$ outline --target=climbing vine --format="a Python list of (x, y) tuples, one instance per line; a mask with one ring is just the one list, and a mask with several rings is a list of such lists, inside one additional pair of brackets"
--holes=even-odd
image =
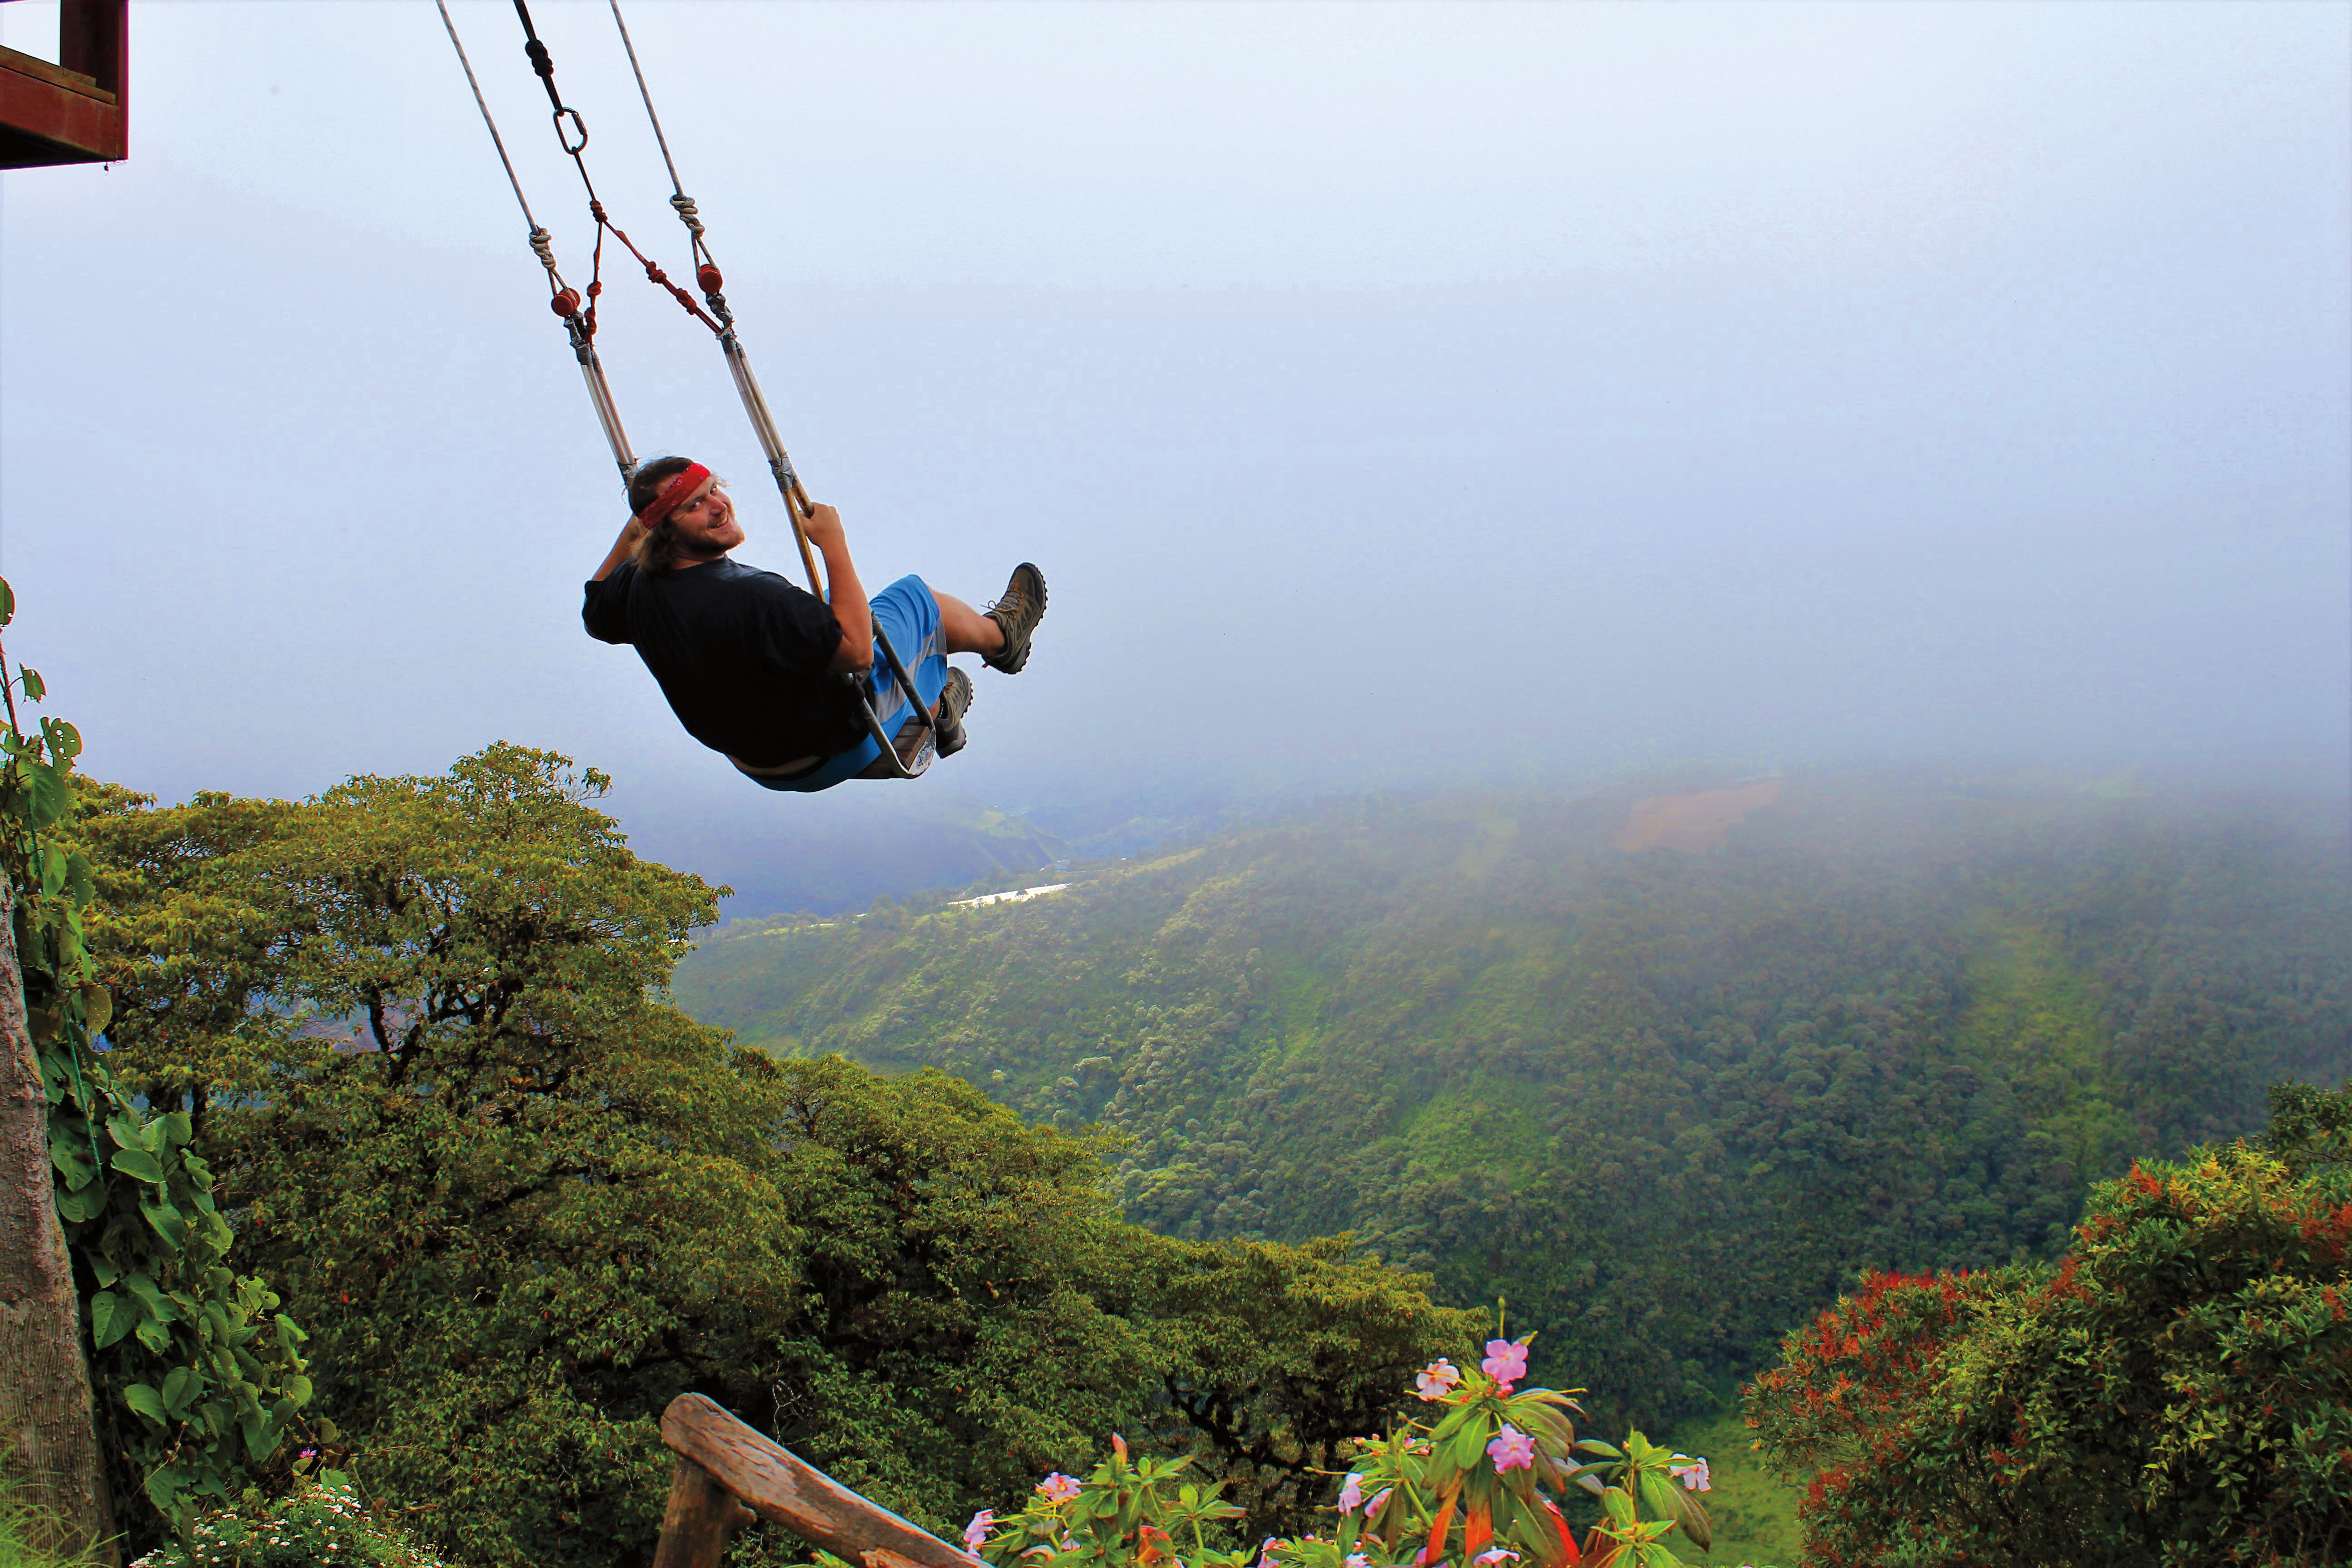
[[(47, 695), (38, 671), (21, 667), (12, 675), (0, 653), (0, 694), (7, 721), (0, 735), (0, 868), (9, 889), (26, 1012), (47, 1098), (54, 1199), (74, 1261), (100, 1432), (121, 1479), (131, 1482), (175, 1526), (212, 1500), (229, 1501), (278, 1450), (312, 1395), (299, 1346), (305, 1337), (262, 1280), (226, 1267), (233, 1232), (215, 1204), (213, 1174), (194, 1148), (188, 1113), (152, 1114), (107, 1070), (101, 1044), (111, 1013), (111, 994), (95, 981), (83, 923), (95, 888), (87, 858), (58, 847), (54, 836), (76, 809), (72, 772), (83, 742), (72, 723), (47, 717), (30, 731), (17, 719), (16, 694), (36, 704)], [(14, 593), (0, 579), (0, 628), (14, 619)]]

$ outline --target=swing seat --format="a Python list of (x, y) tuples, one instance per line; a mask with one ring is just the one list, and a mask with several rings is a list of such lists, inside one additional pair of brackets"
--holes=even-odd
[[(847, 673), (841, 678), (853, 695), (857, 721), (867, 736), (867, 743), (815, 762), (771, 769), (753, 768), (735, 760), (737, 770), (769, 790), (791, 793), (814, 793), (853, 779), (910, 779), (921, 776), (936, 759), (939, 722), (932, 710), (945, 690), (945, 657), (941, 647), (936, 599), (919, 577), (910, 575), (895, 581), (871, 597), (876, 668), (870, 674)], [(886, 679), (907, 713), (893, 733), (877, 704), (877, 688)], [(918, 665), (929, 670), (936, 660), (940, 689), (928, 696), (898, 649), (902, 646), (918, 655)]]

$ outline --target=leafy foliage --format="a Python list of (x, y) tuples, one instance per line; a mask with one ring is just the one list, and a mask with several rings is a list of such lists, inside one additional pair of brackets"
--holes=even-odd
[(1613, 1419), (1663, 1424), (1757, 1367), (1783, 1332), (1871, 1269), (1994, 1267), (2061, 1250), (2089, 1184), (2150, 1153), (2257, 1127), (2266, 1082), (2352, 1068), (2352, 921), (2340, 825), (1971, 779), (1800, 778), (1710, 855), (1624, 854), (1610, 841), (1628, 794), (1374, 798), (1237, 832), (1139, 865), (1078, 866), (1070, 891), (1007, 907), (879, 904), (861, 920), (736, 921), (681, 965), (676, 993), (688, 1012), (787, 1055), (842, 1052), (883, 1071), (938, 1066), (1043, 1124), (1118, 1131), (1118, 1192), (1128, 1215), (1174, 1237), (1293, 1240), (1341, 1231), (1438, 1280), (1442, 1299), (1465, 1306), (1506, 1293), (1552, 1376), (1590, 1377), (1589, 1405)]
[[(1707, 1488), (1706, 1462), (1654, 1446), (1636, 1430), (1621, 1446), (1578, 1437), (1570, 1415), (1583, 1413), (1572, 1396), (1547, 1389), (1516, 1387), (1526, 1368), (1527, 1342), (1489, 1341), (1477, 1371), (1465, 1373), (1441, 1358), (1414, 1379), (1420, 1399), (1443, 1407), (1434, 1421), (1398, 1420), (1385, 1435), (1357, 1440), (1358, 1460), (1337, 1492), (1337, 1528), (1266, 1540), (1258, 1550), (1213, 1550), (1203, 1533), (1243, 1511), (1217, 1502), (1215, 1492), (1178, 1479), (1187, 1460), (1132, 1460), (1123, 1440), (1084, 1482), (1058, 1472), (1036, 1485), (1020, 1513), (999, 1524), (992, 1510), (976, 1515), (965, 1529), (965, 1541), (996, 1568), (1037, 1563), (1047, 1568), (1148, 1568), (1164, 1561), (1172, 1568), (1492, 1568), (1507, 1561), (1530, 1561), (1549, 1568), (1589, 1563), (1596, 1568), (1680, 1568), (1668, 1538), (1679, 1531), (1704, 1552), (1711, 1541), (1707, 1515), (1694, 1494)], [(1599, 1516), (1579, 1542), (1568, 1510), (1585, 1510), (1585, 1491), (1599, 1499)]]
[(1129, 1316), (1150, 1325), (1150, 1352), (1174, 1436), (1191, 1439), (1262, 1530), (1302, 1530), (1349, 1444), (1387, 1422), (1412, 1373), (1439, 1351), (1472, 1338), (1484, 1323), (1482, 1312), (1448, 1310), (1429, 1301), (1423, 1281), (1365, 1265), (1349, 1236), (1285, 1244), (1176, 1242), (1123, 1226), (1132, 1255), (1125, 1303)]
[[(2336, 1164), (2295, 1172), (2273, 1154), (2242, 1142), (2174, 1163), (2146, 1162), (2098, 1189), (2061, 1265), (2020, 1265), (1979, 1274), (1876, 1278), (1785, 1342), (1781, 1363), (1755, 1382), (1748, 1405), (1761, 1442), (1783, 1463), (1822, 1471), (1805, 1510), (1809, 1560), (1827, 1564), (1928, 1565), (2030, 1560), (2059, 1565), (2332, 1563), (2352, 1543), (2352, 1173)], [(2291, 1143), (2312, 1122), (2342, 1126), (2352, 1091), (2286, 1091), (2272, 1142)]]
[(964, 1543), (996, 1568), (1042, 1563), (1050, 1568), (1117, 1568), (1177, 1562), (1180, 1551), (1195, 1568), (1244, 1568), (1254, 1554), (1246, 1551), (1219, 1551), (1210, 1547), (1244, 1510), (1218, 1500), (1219, 1488), (1185, 1479), (1192, 1458), (1134, 1458), (1124, 1439), (1114, 1434), (1110, 1451), (1084, 1481), (1056, 1471), (1034, 1489), (1021, 1512), (999, 1523), (992, 1510), (976, 1513), (963, 1530)]
[(310, 802), (244, 802), (209, 795), (167, 811), (112, 792), (82, 822), (105, 901), (93, 930), (120, 1005), (113, 1053), (121, 1077), (193, 1121), (226, 1183), (242, 1259), (268, 1269), (313, 1328), (321, 1401), (384, 1486), (436, 1510), (418, 1516), (428, 1534), (486, 1561), (525, 1561), (544, 1544), (646, 1537), (667, 1472), (649, 1417), (669, 1395), (730, 1365), (751, 1372), (783, 1321), (790, 1233), (768, 1175), (759, 1088), (731, 1073), (723, 1042), (647, 997), (713, 893), (697, 880), (635, 861), (588, 799), (603, 782), (546, 754), (499, 746), (435, 779), (356, 779)]
[[(661, 986), (717, 891), (633, 856), (593, 801), (604, 781), (552, 754), (499, 745), (435, 778), (358, 779), (308, 802), (243, 801), (212, 795), (164, 810), (124, 791), (92, 788), (79, 828), (100, 887), (93, 938), (117, 996), (115, 1071), (185, 1121), (223, 1181), (241, 1261), (268, 1270), (313, 1333), (320, 1403), (376, 1480), (415, 1504), (421, 1534), (480, 1563), (603, 1563), (643, 1558), (656, 1532), (669, 1461), (655, 1423), (676, 1394), (704, 1392), (886, 1504), (934, 1524), (1046, 1465), (1081, 1466), (1114, 1424), (1192, 1446), (1251, 1497), (1268, 1496), (1379, 1413), (1337, 1367), (1413, 1365), (1470, 1321), (1429, 1303), (1426, 1282), (1330, 1246), (1171, 1243), (1119, 1219), (1096, 1142), (1030, 1126), (968, 1085), (935, 1072), (883, 1079), (840, 1058), (778, 1063), (667, 1006)], [(1210, 1432), (1169, 1397), (1172, 1384), (1229, 1414)]]
[[(67, 840), (77, 802), (72, 770), (83, 744), (72, 724), (48, 718), (30, 735), (16, 721), (14, 689), (37, 701), (46, 694), (37, 672), (22, 668), (12, 680), (0, 662), (9, 724), (0, 739), (0, 871), (14, 897), (14, 927), (26, 1003), (47, 1098), (55, 1201), (70, 1250), (89, 1333), (92, 1383), (119, 1507), (142, 1495), (169, 1521), (185, 1522), (203, 1499), (225, 1500), (275, 1458), (312, 1392), (298, 1346), (305, 1337), (262, 1279), (227, 1268), (232, 1232), (215, 1205), (212, 1170), (191, 1146), (194, 1128), (185, 1114), (154, 1114), (121, 1086), (94, 1047), (110, 1022), (113, 997), (94, 973), (85, 924), (94, 889), (90, 861)], [(153, 1535), (155, 1520), (123, 1519), (134, 1540)], [(0, 626), (13, 616), (13, 593), (0, 582)]]
[(350, 1475), (308, 1464), (295, 1470), (288, 1491), (273, 1499), (250, 1489), (232, 1507), (206, 1510), (190, 1522), (183, 1539), (141, 1557), (132, 1568), (328, 1568), (352, 1563), (363, 1568), (444, 1568), (440, 1560), (411, 1541), (397, 1521), (364, 1505)]

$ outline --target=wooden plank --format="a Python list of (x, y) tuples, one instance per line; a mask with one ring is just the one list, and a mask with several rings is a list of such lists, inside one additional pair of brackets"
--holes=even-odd
[(100, 89), (112, 92), (119, 106), (124, 101), (127, 82), (128, 0), (64, 0), (59, 16), (58, 63), (68, 70), (88, 75)]
[(111, 105), (116, 100), (113, 92), (100, 87), (94, 77), (59, 66), (24, 52), (0, 46), (0, 69), (13, 72)]
[(59, 50), (57, 63), (0, 47), (0, 169), (119, 160), (127, 155), (128, 0), (62, 0), (59, 15)]
[(986, 1568), (980, 1559), (943, 1542), (845, 1487), (742, 1423), (704, 1395), (688, 1394), (671, 1401), (660, 1424), (665, 1443), (675, 1452), (702, 1468), (725, 1489), (759, 1514), (844, 1559), (873, 1568)]
[(14, 71), (0, 68), (0, 167), (22, 167), (70, 163), (118, 160), (124, 155), (123, 117), (120, 108)]
[(719, 1568), (729, 1540), (755, 1517), (698, 1464), (681, 1456), (677, 1460), (653, 1568)]

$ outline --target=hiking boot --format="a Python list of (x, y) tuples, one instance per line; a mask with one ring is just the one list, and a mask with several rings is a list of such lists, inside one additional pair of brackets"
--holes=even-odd
[(969, 740), (961, 721), (974, 699), (974, 687), (970, 676), (961, 668), (950, 668), (947, 675), (936, 716), (934, 731), (936, 753), (942, 758), (962, 750)]
[(996, 654), (984, 656), (984, 664), (1003, 673), (1018, 674), (1029, 658), (1031, 637), (1046, 607), (1046, 588), (1041, 574), (1033, 563), (1024, 563), (1014, 568), (1003, 596), (983, 612), (1003, 629), (1003, 646)]

